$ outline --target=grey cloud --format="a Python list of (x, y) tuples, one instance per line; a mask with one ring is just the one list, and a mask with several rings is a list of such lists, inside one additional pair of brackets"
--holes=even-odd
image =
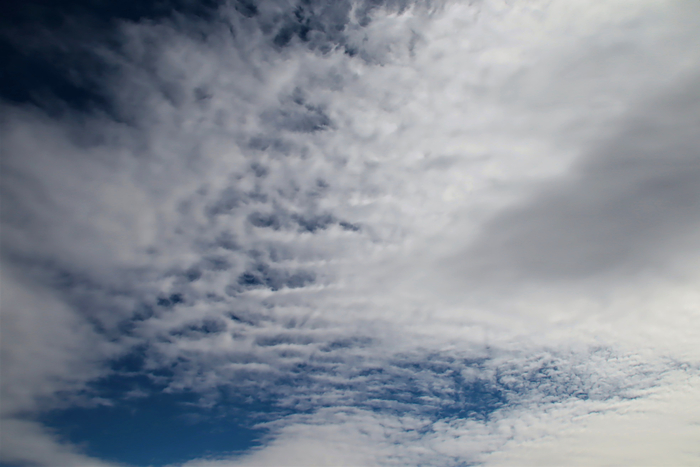
[(248, 216), (248, 220), (253, 226), (261, 228), (270, 228), (274, 230), (278, 230), (284, 225), (283, 222), (284, 222), (283, 215), (274, 213), (262, 213), (257, 211), (252, 213)]
[(259, 263), (240, 275), (237, 280), (237, 284), (230, 286), (229, 291), (232, 293), (250, 288), (265, 287), (269, 288), (274, 291), (286, 287), (294, 289), (303, 287), (314, 282), (316, 278), (314, 273), (309, 271), (298, 271), (292, 272), (277, 268), (273, 268), (263, 263)]
[(217, 334), (223, 332), (227, 329), (226, 321), (218, 317), (211, 318), (207, 318), (187, 324), (178, 329), (175, 329), (170, 332), (173, 335), (179, 335), (187, 338), (196, 339), (211, 334)]
[(700, 86), (695, 80), (685, 87), (664, 95), (630, 115), (615, 136), (590, 151), (568, 175), (541, 188), (528, 200), (499, 214), (486, 225), (461, 259), (469, 277), (486, 279), (541, 280), (578, 279), (611, 273), (633, 273), (649, 268), (665, 268), (673, 259), (698, 249), (700, 238), (700, 139), (697, 129), (700, 125)]
[(360, 231), (360, 226), (350, 222), (339, 220), (331, 214), (326, 213), (318, 214), (306, 214), (290, 213), (278, 208), (272, 212), (266, 213), (256, 211), (250, 214), (247, 219), (250, 224), (259, 228), (269, 228), (274, 230), (287, 229), (294, 227), (300, 232), (305, 232), (314, 233), (318, 231), (327, 229), (333, 225), (337, 225), (344, 230), (357, 232)]
[(336, 222), (333, 216), (329, 214), (323, 214), (321, 215), (311, 216), (293, 215), (292, 217), (299, 226), (302, 231), (307, 231), (312, 233), (318, 230), (322, 230), (328, 228), (332, 224)]
[(58, 465), (69, 467), (82, 467), (86, 466), (99, 467), (118, 467), (122, 465), (102, 461), (84, 454), (79, 447), (66, 444), (59, 436), (35, 422), (13, 419), (4, 419), (2, 423), (3, 427), (3, 435), (1, 440), (3, 465), (37, 465), (41, 466)]
[(229, 232), (223, 232), (216, 238), (216, 245), (226, 250), (234, 251), (240, 248), (236, 242), (235, 237)]
[(303, 1), (286, 4), (280, 2), (258, 5), (253, 15), (253, 9), (240, 6), (235, 7), (246, 16), (255, 16), (263, 30), (271, 31), (272, 43), (278, 47), (284, 47), (296, 40), (304, 44), (311, 49), (326, 53), (337, 47), (343, 47), (349, 53), (356, 53), (355, 48), (348, 45), (348, 34), (356, 29), (368, 26), (372, 20), (372, 12), (383, 7), (390, 11), (401, 12), (414, 2), (401, 0), (378, 0), (356, 1), (340, 0), (342, 1)]
[(229, 270), (231, 266), (229, 262), (226, 258), (219, 256), (212, 256), (204, 258), (203, 263), (203, 268), (214, 271), (224, 271)]
[(332, 121), (321, 108), (312, 105), (300, 103), (294, 103), (266, 113), (262, 115), (263, 120), (270, 121), (274, 127), (280, 130), (287, 130), (292, 132), (311, 133), (327, 129), (332, 126)]
[(220, 194), (219, 198), (215, 203), (208, 207), (207, 212), (208, 215), (213, 216), (229, 213), (230, 212), (242, 204), (246, 202), (246, 196), (238, 190), (232, 187), (228, 187)]
[(293, 151), (293, 147), (291, 143), (279, 137), (271, 135), (256, 135), (258, 136), (251, 137), (248, 144), (251, 149), (262, 151), (273, 151), (278, 154), (285, 155)]
[(87, 381), (104, 375), (106, 371), (100, 364), (102, 360), (109, 357), (118, 351), (118, 345), (106, 342), (96, 330), (94, 323), (64, 303), (57, 292), (25, 280), (17, 280), (21, 275), (16, 273), (11, 266), (3, 263), (1, 284), (2, 300), (2, 324), (0, 332), (3, 342), (0, 368), (2, 376), (2, 417), (28, 413), (40, 407), (50, 407), (57, 402), (53, 398), (55, 391), (76, 392), (82, 389)]

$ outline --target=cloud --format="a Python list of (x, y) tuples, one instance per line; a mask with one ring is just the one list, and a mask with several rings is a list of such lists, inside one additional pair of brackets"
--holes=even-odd
[(22, 420), (3, 419), (2, 424), (3, 435), (2, 433), (3, 462), (12, 465), (51, 465), (105, 467), (113, 467), (120, 465), (102, 461), (82, 454), (76, 449), (61, 442), (54, 434), (49, 432), (38, 423)]
[[(698, 225), (697, 85), (698, 17), (694, 6), (621, 1), (593, 7), (585, 2), (510, 4), (488, 1), (464, 3), (232, 2), (198, 18), (182, 14), (116, 24), (111, 41), (80, 46), (111, 73), (90, 75), (108, 104), (80, 110), (4, 103), (2, 124), (3, 276), (3, 413), (10, 433), (79, 465), (95, 463), (35, 421), (49, 410), (108, 403), (123, 408), (133, 395), (196, 394), (196, 406), (225, 408), (232, 398), (243, 400), (268, 434), (261, 446), (240, 455), (193, 452), (188, 465), (441, 465), (558, 462), (578, 449), (590, 464), (603, 463), (616, 447), (591, 450), (601, 425), (613, 424), (629, 435), (621, 444), (649, 440), (643, 427), (665, 422), (686, 436), (678, 440), (679, 463), (692, 463), (693, 416), (683, 417), (673, 398), (691, 400), (690, 382), (698, 377), (696, 257)], [(2, 462), (51, 465), (50, 458), (13, 451)], [(100, 384), (117, 377), (125, 389), (107, 395)], [(618, 452), (622, 464), (640, 459), (627, 449)], [(650, 446), (649, 457), (669, 451)]]
[(698, 434), (697, 422), (699, 414), (697, 403), (697, 392), (693, 387), (697, 384), (693, 377), (674, 383), (673, 388), (665, 388), (648, 397), (619, 403), (615, 411), (586, 413), (582, 415), (567, 416), (551, 411), (544, 416), (554, 419), (558, 416), (572, 420), (560, 432), (545, 438), (535, 435), (534, 439), (513, 439), (507, 449), (489, 456), (485, 465), (511, 465), (515, 463), (522, 465), (582, 465), (601, 464), (600, 458), (604, 458), (606, 464), (662, 465), (668, 463), (679, 465), (691, 465), (698, 456), (698, 450), (692, 447), (692, 439), (696, 439)]
[(697, 125), (697, 79), (676, 89), (633, 112), (618, 134), (594, 148), (566, 176), (545, 184), (528, 201), (500, 213), (486, 224), (463, 256), (470, 276), (512, 276), (515, 281), (540, 280), (573, 280), (610, 273), (633, 273), (652, 268), (662, 268), (679, 257), (685, 257), (698, 249), (693, 240), (698, 237), (700, 195), (695, 182), (700, 166), (694, 129)]
[[(581, 398), (531, 401), (529, 405), (507, 405), (487, 419), (447, 418), (436, 421), (417, 415), (360, 410), (351, 406), (340, 406), (318, 410), (311, 416), (296, 416), (282, 424), (269, 444), (242, 457), (193, 460), (183, 466), (294, 465), (418, 465), (425, 462), (435, 465), (457, 465), (467, 462), (483, 465), (522, 465), (600, 464), (614, 458), (616, 463), (639, 462), (643, 465), (657, 465), (668, 461), (671, 455), (679, 465), (691, 465), (697, 453), (689, 448), (696, 433), (695, 421), (698, 415), (693, 382), (697, 377), (681, 373), (669, 375), (674, 381), (674, 388), (647, 389), (645, 396), (610, 400)], [(678, 446), (675, 455), (654, 440), (663, 435), (658, 432), (659, 424), (669, 427), (667, 443)], [(638, 443), (646, 439), (648, 448), (640, 450)]]

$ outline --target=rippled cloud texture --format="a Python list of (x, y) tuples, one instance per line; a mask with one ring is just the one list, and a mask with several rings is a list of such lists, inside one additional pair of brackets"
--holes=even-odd
[(41, 57), (63, 71), (64, 87), (40, 88), (2, 101), (2, 426), (2, 466), (176, 465), (185, 467), (435, 465), (697, 465), (700, 460), (700, 104), (700, 4), (677, 1), (275, 1), (256, 3), (241, 0), (96, 22), (71, 10), (59, 15), (64, 26), (5, 27), (4, 40), (26, 57)]

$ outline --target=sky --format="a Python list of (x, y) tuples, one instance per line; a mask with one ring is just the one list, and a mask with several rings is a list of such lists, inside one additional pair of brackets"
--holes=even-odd
[(106, 2), (102, 0), (30, 1), (0, 6), (0, 213), (0, 346), (0, 467), (501, 466), (697, 466), (700, 462), (700, 116), (700, 2), (672, 0), (270, 0)]

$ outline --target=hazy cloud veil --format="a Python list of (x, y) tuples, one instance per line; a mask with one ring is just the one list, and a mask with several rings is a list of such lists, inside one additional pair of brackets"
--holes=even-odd
[[(2, 186), (2, 351), (1, 466), (181, 465), (185, 466), (376, 465), (698, 465), (700, 454), (700, 128), (700, 6), (693, 2), (657, 1), (240, 1), (197, 6), (186, 1), (158, 14), (111, 18), (102, 30), (80, 14), (64, 13), (61, 28), (36, 23), (30, 30), (6, 26), (2, 39), (22, 53), (59, 64), (71, 95), (45, 88), (1, 101)], [(175, 440), (166, 422), (134, 438), (142, 443), (115, 453), (101, 452), (95, 432), (76, 435), (94, 413), (112, 413), (104, 444), (116, 443), (142, 420), (159, 418), (167, 397), (176, 421), (196, 434), (212, 424), (240, 427), (206, 449)], [(140, 460), (129, 454), (160, 444), (173, 455)]]

